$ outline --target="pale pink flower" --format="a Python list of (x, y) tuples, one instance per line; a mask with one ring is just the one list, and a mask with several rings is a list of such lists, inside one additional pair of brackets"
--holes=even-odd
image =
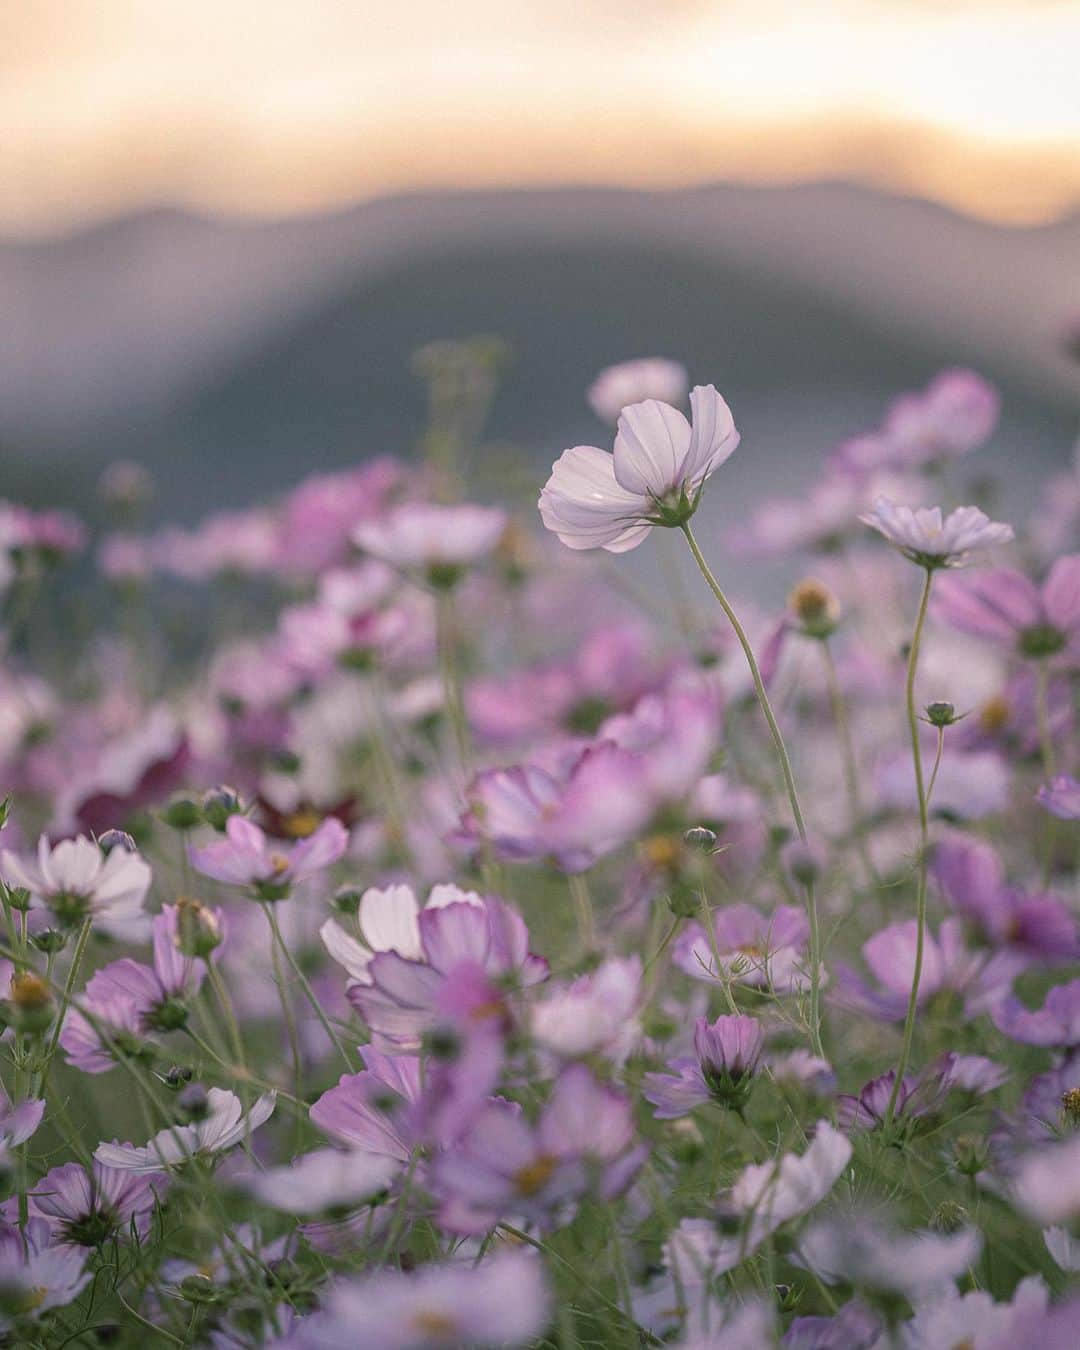
[(940, 507), (914, 509), (905, 505), (898, 505), (883, 497), (877, 497), (872, 512), (859, 516), (863, 523), (878, 531), (906, 557), (926, 567), (959, 567), (967, 564), (973, 552), (1008, 543), (1015, 537), (1011, 525), (992, 521), (975, 506), (958, 507), (943, 518)]
[(587, 401), (595, 413), (604, 421), (616, 423), (622, 410), (629, 405), (651, 399), (674, 405), (682, 404), (687, 396), (689, 382), (686, 370), (679, 362), (659, 357), (633, 359), (608, 367), (601, 371), (587, 392)]

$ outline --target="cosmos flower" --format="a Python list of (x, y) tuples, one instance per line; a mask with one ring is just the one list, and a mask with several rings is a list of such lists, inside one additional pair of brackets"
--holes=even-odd
[(979, 1258), (983, 1236), (974, 1228), (964, 1228), (949, 1234), (927, 1231), (903, 1232), (867, 1215), (856, 1214), (820, 1221), (798, 1239), (799, 1260), (826, 1283), (848, 1282), (858, 1287), (925, 1300), (954, 1282)]
[(35, 1320), (52, 1309), (65, 1306), (74, 1300), (92, 1279), (91, 1274), (85, 1270), (87, 1253), (79, 1247), (69, 1244), (52, 1245), (50, 1224), (43, 1218), (32, 1216), (23, 1227), (12, 1224), (0, 1224), (0, 1288), (4, 1290), (3, 1306), (0, 1312), (0, 1331), (8, 1331), (14, 1319)]
[(443, 1350), (449, 1346), (471, 1346), (498, 1349), (531, 1344), (547, 1325), (549, 1302), (542, 1266), (530, 1252), (499, 1251), (478, 1266), (471, 1261), (427, 1265), (408, 1274), (389, 1269), (335, 1285), (318, 1314), (300, 1325), (294, 1343), (300, 1350), (353, 1350), (362, 1343), (366, 1350)]
[(640, 957), (632, 956), (628, 958), (612, 958), (604, 962), (593, 972), (583, 975), (568, 985), (551, 988), (531, 1006), (531, 1030), (538, 1044), (564, 1058), (573, 1058), (591, 1054), (603, 1054), (619, 1063), (626, 1059), (639, 1034), (638, 1012), (642, 997)]
[(5, 849), (0, 857), (0, 865), (8, 884), (29, 889), (34, 903), (48, 909), (60, 925), (73, 928), (90, 916), (119, 930), (141, 918), (144, 900), (152, 878), (151, 868), (139, 854), (118, 846), (104, 853), (97, 843), (85, 837), (62, 840), (53, 847), (42, 834), (35, 860), (23, 859)]
[(1000, 414), (1001, 398), (996, 389), (974, 371), (950, 368), (938, 374), (923, 391), (904, 394), (894, 400), (888, 409), (881, 430), (881, 437), (891, 448), (899, 463), (905, 466), (918, 467), (936, 459), (954, 457), (968, 453), (983, 444), (993, 432)]
[(352, 1208), (369, 1201), (386, 1189), (401, 1170), (401, 1162), (386, 1155), (355, 1150), (319, 1149), (299, 1156), (288, 1166), (267, 1169), (254, 1175), (248, 1183), (249, 1189), (263, 1204), (293, 1215), (315, 1215), (338, 1208)]
[(934, 617), (962, 631), (988, 639), (1028, 659), (1075, 663), (1080, 659), (1080, 553), (1056, 559), (1040, 588), (1022, 573), (1012, 569), (991, 569), (964, 576), (946, 576), (939, 581), (931, 606)]
[(123, 1241), (130, 1236), (133, 1226), (141, 1241), (146, 1239), (154, 1209), (167, 1188), (167, 1176), (162, 1172), (138, 1173), (109, 1166), (95, 1160), (87, 1168), (78, 1163), (69, 1163), (52, 1169), (35, 1185), (29, 1195), (30, 1211), (47, 1219), (52, 1228), (55, 1241), (95, 1250), (114, 1236)]
[(417, 1142), (415, 1107), (421, 1096), (420, 1062), (415, 1056), (381, 1054), (370, 1046), (363, 1046), (360, 1051), (365, 1067), (360, 1073), (342, 1076), (337, 1085), (321, 1095), (310, 1109), (311, 1121), (325, 1134), (349, 1150), (388, 1158), (402, 1164), (407, 1163)]
[(745, 1102), (762, 1054), (764, 1039), (760, 1023), (752, 1015), (723, 1015), (710, 1025), (705, 1017), (696, 1019), (694, 1035), (695, 1057), (679, 1057), (671, 1063), (672, 1074), (648, 1073), (643, 1078), (643, 1094), (656, 1108), (657, 1119), (674, 1119), (709, 1101), (716, 1101), (723, 1105), (741, 1107)]
[(739, 438), (729, 408), (713, 386), (698, 386), (690, 393), (692, 424), (671, 405), (651, 399), (625, 407), (620, 414), (613, 455), (593, 446), (577, 446), (564, 451), (541, 494), (538, 506), (544, 523), (568, 547), (581, 550), (602, 547), (613, 552), (623, 552), (642, 542), (654, 524), (673, 526), (687, 521), (697, 507), (705, 481), (737, 449)]
[(686, 399), (689, 383), (687, 371), (680, 363), (664, 358), (652, 357), (634, 359), (608, 367), (601, 371), (587, 391), (587, 401), (599, 418), (612, 424), (617, 423), (620, 413), (629, 405), (649, 400), (654, 400), (673, 405), (680, 405)]
[(1061, 1049), (1069, 1049), (1080, 1046), (1080, 978), (1064, 984), (1056, 986), (1047, 993), (1042, 1009), (1030, 1010), (1012, 994), (1000, 1002), (993, 1010), (993, 1019), (999, 1030), (1012, 1039), (1023, 1043)]
[(456, 580), (463, 570), (490, 555), (506, 528), (508, 519), (504, 511), (469, 504), (445, 506), (428, 503), (409, 502), (398, 506), (384, 519), (364, 522), (353, 530), (353, 542), (371, 556), (400, 569), (422, 573), (432, 585), (444, 585)]
[(809, 933), (805, 910), (794, 906), (779, 906), (772, 915), (766, 915), (746, 904), (735, 904), (718, 909), (714, 916), (714, 941), (709, 938), (699, 923), (688, 924), (674, 943), (674, 959), (683, 971), (694, 978), (704, 980), (729, 979), (757, 988), (771, 987), (781, 992), (802, 987), (807, 981), (805, 948)]
[(194, 1157), (211, 1157), (225, 1152), (248, 1137), (273, 1114), (276, 1097), (274, 1091), (261, 1095), (246, 1113), (239, 1098), (229, 1090), (213, 1087), (207, 1091), (208, 1111), (205, 1117), (193, 1123), (167, 1127), (154, 1136), (147, 1145), (139, 1147), (115, 1142), (99, 1144), (94, 1155), (96, 1161), (118, 1170), (146, 1174), (184, 1163)]
[(203, 846), (191, 846), (189, 852), (192, 865), (203, 874), (221, 882), (249, 888), (261, 899), (280, 899), (287, 896), (293, 885), (330, 867), (342, 857), (348, 844), (348, 831), (337, 818), (327, 818), (308, 837), (293, 845), (280, 845), (268, 839), (262, 829), (241, 815), (233, 814), (227, 821), (224, 837), (218, 838)]
[(914, 509), (896, 504), (884, 497), (877, 497), (871, 512), (860, 516), (863, 523), (878, 531), (908, 559), (928, 568), (965, 566), (975, 552), (1010, 542), (1015, 535), (1009, 524), (993, 522), (978, 508), (970, 506), (956, 508), (943, 519), (940, 507)]

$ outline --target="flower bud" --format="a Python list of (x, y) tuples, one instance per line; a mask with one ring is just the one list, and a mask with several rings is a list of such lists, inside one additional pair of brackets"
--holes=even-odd
[(794, 587), (788, 598), (788, 607), (807, 635), (818, 638), (828, 637), (835, 630), (840, 617), (840, 606), (833, 592), (821, 581), (812, 577), (803, 580)]
[(764, 1046), (764, 1039), (760, 1023), (754, 1017), (740, 1014), (722, 1015), (710, 1026), (704, 1017), (698, 1019), (695, 1026), (694, 1043), (704, 1081), (715, 1100), (734, 1109), (741, 1109), (748, 1097)]
[(718, 836), (714, 831), (704, 826), (696, 826), (687, 830), (684, 835), (684, 841), (690, 847), (705, 853), (710, 852), (716, 844)]
[(8, 901), (12, 909), (22, 912), (27, 912), (31, 907), (31, 898), (29, 890), (23, 887), (12, 887), (7, 888)]
[(202, 822), (202, 813), (197, 802), (185, 794), (178, 794), (166, 805), (161, 814), (162, 821), (171, 828), (180, 831), (189, 831)]
[(52, 1023), (55, 1011), (53, 998), (49, 987), (41, 977), (31, 971), (17, 972), (11, 977), (10, 996), (11, 1022), (19, 1031), (38, 1032), (45, 1030)]
[(203, 817), (207, 824), (219, 832), (224, 832), (229, 818), (234, 815), (243, 813), (244, 807), (238, 793), (233, 789), (225, 785), (219, 785), (204, 794), (201, 805)]
[(926, 720), (934, 727), (943, 728), (951, 725), (958, 720), (953, 703), (945, 701), (936, 701), (926, 705), (925, 712)]
[(208, 908), (197, 899), (189, 897), (180, 897), (176, 903), (176, 945), (183, 955), (205, 959), (223, 942), (223, 935), (219, 913)]
[(1062, 1117), (1063, 1125), (1070, 1129), (1080, 1128), (1080, 1088), (1071, 1088), (1064, 1092), (1061, 1099)]
[(946, 1200), (941, 1202), (931, 1214), (929, 1220), (929, 1227), (934, 1231), (947, 1234), (956, 1232), (967, 1226), (969, 1222), (969, 1215), (967, 1210), (956, 1201)]
[(68, 934), (60, 929), (46, 928), (35, 934), (30, 935), (29, 941), (37, 950), (47, 955), (55, 955), (62, 951), (68, 942)]
[(953, 1146), (953, 1160), (958, 1171), (967, 1176), (975, 1176), (986, 1168), (989, 1152), (987, 1141), (976, 1134), (964, 1134), (957, 1137)]
[(134, 853), (138, 851), (136, 843), (130, 834), (122, 830), (113, 828), (106, 831), (97, 837), (97, 843), (103, 854), (107, 855), (114, 850), (118, 848), (127, 853)]
[(169, 1090), (178, 1091), (185, 1087), (191, 1080), (193, 1076), (193, 1071), (190, 1067), (181, 1065), (172, 1065), (160, 1079)]
[(335, 909), (340, 913), (346, 916), (355, 916), (358, 912), (363, 892), (352, 886), (343, 886), (335, 893), (332, 903)]

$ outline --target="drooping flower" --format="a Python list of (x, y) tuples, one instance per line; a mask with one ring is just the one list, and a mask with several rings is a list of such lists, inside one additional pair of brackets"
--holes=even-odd
[(206, 1116), (192, 1123), (168, 1127), (160, 1131), (143, 1147), (114, 1142), (99, 1144), (94, 1155), (96, 1161), (118, 1170), (146, 1174), (184, 1163), (194, 1157), (212, 1157), (226, 1151), (247, 1138), (268, 1119), (274, 1109), (277, 1094), (270, 1092), (261, 1095), (246, 1113), (239, 1098), (229, 1090), (213, 1087), (207, 1091), (208, 1110)]
[(671, 405), (651, 399), (625, 407), (620, 414), (613, 455), (593, 446), (577, 446), (563, 452), (541, 494), (538, 506), (545, 525), (568, 547), (581, 550), (602, 547), (613, 552), (623, 552), (641, 543), (654, 525), (676, 526), (688, 520), (698, 505), (705, 481), (736, 449), (740, 440), (729, 408), (713, 386), (698, 386), (690, 393), (692, 424)]
[(587, 401), (595, 413), (604, 421), (615, 424), (625, 407), (648, 400), (656, 400), (666, 404), (679, 405), (685, 400), (690, 385), (686, 370), (679, 362), (659, 357), (632, 359), (609, 367), (601, 371), (587, 391)]
[(269, 840), (264, 831), (241, 815), (231, 815), (227, 822), (224, 837), (218, 838), (203, 846), (192, 846), (189, 851), (192, 864), (199, 872), (221, 882), (249, 888), (259, 899), (276, 900), (288, 895), (293, 885), (328, 868), (342, 857), (348, 844), (348, 832), (338, 819), (329, 816), (310, 836), (292, 845), (279, 844)]
[(1010, 542), (1015, 535), (1010, 525), (992, 521), (975, 506), (958, 507), (943, 519), (940, 507), (914, 509), (894, 503), (884, 497), (877, 497), (871, 512), (859, 517), (863, 522), (880, 533), (908, 559), (926, 568), (964, 567), (975, 552)]
[(948, 576), (940, 580), (932, 604), (933, 616), (965, 632), (988, 639), (1028, 659), (1076, 663), (1080, 658), (1080, 554), (1057, 558), (1040, 588), (1022, 573), (1012, 569), (993, 569), (964, 576)]
[(5, 849), (0, 858), (0, 866), (8, 883), (28, 889), (35, 904), (49, 909), (58, 923), (65, 927), (77, 926), (90, 916), (121, 934), (142, 916), (144, 900), (152, 878), (151, 869), (141, 856), (122, 847), (114, 847), (105, 852), (93, 841), (85, 837), (63, 840), (53, 847), (43, 834), (39, 841), (36, 860), (23, 859)]
[[(918, 1075), (907, 1075), (902, 1083), (893, 1108), (893, 1121), (910, 1124), (938, 1110), (948, 1093), (955, 1088), (977, 1095), (984, 1095), (1002, 1084), (1008, 1075), (1001, 1066), (982, 1056), (962, 1056), (948, 1051)], [(848, 1130), (871, 1130), (881, 1127), (889, 1116), (888, 1108), (896, 1078), (895, 1069), (869, 1081), (857, 1095), (841, 1094), (837, 1099), (838, 1122)]]
[(643, 1094), (656, 1108), (657, 1119), (675, 1119), (709, 1101), (716, 1101), (723, 1105), (741, 1107), (745, 1102), (760, 1061), (764, 1042), (761, 1026), (755, 1017), (733, 1014), (720, 1016), (711, 1026), (704, 1017), (696, 1020), (694, 1039), (695, 1056), (680, 1056), (670, 1063), (671, 1073), (647, 1073), (643, 1081)]
[(531, 1253), (499, 1251), (478, 1265), (471, 1261), (424, 1266), (408, 1274), (392, 1270), (382, 1270), (357, 1280), (334, 1284), (318, 1314), (300, 1325), (294, 1343), (301, 1350), (353, 1350), (360, 1344), (367, 1350), (443, 1350), (450, 1346), (490, 1347), (494, 1350), (531, 1344), (547, 1324), (549, 1301), (541, 1264)]

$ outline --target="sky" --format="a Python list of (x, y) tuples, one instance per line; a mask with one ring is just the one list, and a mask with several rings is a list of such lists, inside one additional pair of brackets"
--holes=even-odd
[(327, 209), (385, 193), (427, 188), (585, 183), (663, 186), (722, 180), (769, 183), (842, 176), (926, 197), (981, 217), (1018, 222), (1050, 220), (1080, 206), (1080, 0), (394, 0), (0, 0), (0, 233), (51, 232), (145, 206), (169, 204), (213, 212), (275, 214)]

